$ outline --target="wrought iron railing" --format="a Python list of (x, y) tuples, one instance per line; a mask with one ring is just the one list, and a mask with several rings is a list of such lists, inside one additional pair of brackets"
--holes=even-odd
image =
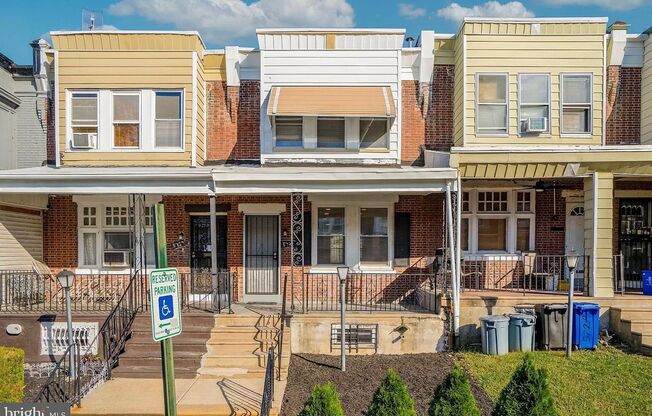
[(280, 326), (277, 339), (278, 351), (278, 375), (277, 373), (278, 380), (281, 380), (282, 368), (282, 358), (284, 337), (285, 323), (286, 317), (287, 294), (286, 290), (287, 290), (288, 275), (286, 272), (283, 279), (282, 294), (282, 301), (280, 319)]
[(622, 252), (618, 253), (620, 254), (613, 255), (613, 288), (615, 293), (625, 294), (627, 292), (642, 292), (643, 286), (643, 279), (642, 272), (644, 267), (642, 266), (643, 262), (640, 257), (634, 258), (629, 257)]
[[(15, 312), (65, 311), (65, 293), (59, 284), (55, 276), (48, 274), (42, 274), (32, 271), (0, 271), (0, 311)], [(130, 281), (130, 276), (126, 274), (76, 274), (73, 285), (70, 290), (72, 311), (79, 312), (110, 312), (121, 297)]]
[[(425, 310), (419, 302), (418, 289), (423, 288), (429, 288), (439, 293), (446, 284), (442, 275), (430, 273), (349, 273), (346, 281), (345, 292), (345, 303), (347, 311), (380, 311)], [(305, 285), (304, 302), (307, 311), (335, 311), (340, 310), (340, 297), (339, 278), (336, 273), (304, 273), (304, 279)]]
[(199, 269), (201, 270), (194, 270), (189, 273), (180, 273), (181, 297), (181, 307), (183, 312), (200, 311), (215, 313), (219, 313), (224, 310), (231, 311), (232, 287), (232, 283), (235, 278), (235, 272), (222, 271), (217, 273), (217, 286), (214, 287), (211, 273), (207, 270)]
[(274, 398), (275, 370), (275, 351), (273, 347), (268, 349), (267, 355), (266, 368), (263, 388), (261, 404), (260, 416), (269, 416), (271, 411)]
[[(564, 255), (542, 255), (531, 253), (520, 255), (490, 255), (464, 258), (461, 263), (461, 289), (466, 290), (493, 290), (527, 292), (554, 292), (567, 290), (568, 281), (570, 274), (566, 264)], [(590, 266), (589, 256), (580, 256), (575, 272), (574, 287), (575, 292), (584, 292), (588, 290), (588, 284), (591, 271)]]
[(74, 344), (67, 347), (60, 359), (56, 362), (53, 370), (46, 381), (37, 394), (35, 402), (64, 402), (79, 405), (81, 400), (80, 387), (80, 365), (81, 361), (79, 353), (80, 349), (78, 345)]

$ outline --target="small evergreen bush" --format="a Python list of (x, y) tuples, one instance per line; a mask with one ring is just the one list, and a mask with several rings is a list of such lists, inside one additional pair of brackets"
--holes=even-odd
[(470, 383), (463, 369), (457, 365), (453, 368), (441, 385), (439, 385), (435, 391), (434, 399), (431, 403), (429, 411), (429, 416), (480, 416), (480, 412), (477, 406), (474, 396), (472, 395)]
[(501, 393), (497, 402), (493, 415), (496, 416), (558, 416), (547, 382), (547, 376), (545, 370), (535, 368), (529, 355), (525, 355), (523, 362), (512, 376), (511, 380)]
[(317, 385), (312, 389), (311, 394), (299, 415), (300, 416), (344, 416), (344, 414), (338, 394), (335, 387), (332, 383), (328, 382), (322, 385)]
[(381, 384), (375, 392), (366, 416), (416, 416), (414, 404), (406, 384), (394, 370), (390, 368)]

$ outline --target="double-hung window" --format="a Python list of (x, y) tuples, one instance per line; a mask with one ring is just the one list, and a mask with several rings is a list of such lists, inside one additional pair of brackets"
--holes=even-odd
[(157, 91), (155, 94), (155, 138), (154, 140), (156, 148), (178, 148), (182, 147), (182, 93), (178, 91)]
[(113, 148), (140, 148), (140, 93), (136, 92), (113, 92)]
[(319, 117), (317, 120), (317, 148), (345, 148), (345, 121), (344, 117)]
[(359, 123), (359, 127), (360, 149), (388, 149), (388, 118), (360, 118)]
[(537, 134), (549, 132), (550, 109), (550, 76), (547, 74), (519, 74), (519, 130), (521, 134)]
[(477, 106), (476, 111), (476, 129), (479, 134), (508, 134), (508, 74), (477, 74), (476, 86), (477, 90), (476, 95)]
[(303, 117), (297, 116), (276, 116), (274, 119), (274, 124), (275, 146), (283, 148), (291, 147), (292, 148), (299, 148), (303, 146)]
[(477, 245), (479, 251), (507, 251), (507, 233), (508, 219), (506, 214), (508, 214), (508, 191), (482, 191), (478, 193), (477, 211), (478, 215), (477, 222), (478, 226), (477, 231)]
[(561, 74), (562, 89), (561, 122), (561, 130), (562, 134), (574, 135), (586, 135), (591, 133), (592, 129), (592, 74)]
[(345, 208), (328, 207), (318, 208), (317, 229), (317, 263), (321, 265), (338, 264), (345, 264)]
[(388, 249), (389, 245), (388, 226), (388, 208), (360, 208), (360, 262), (364, 264), (388, 264)]
[(98, 123), (98, 92), (79, 92), (71, 94), (71, 127), (72, 133), (71, 148), (82, 149), (89, 149), (97, 147)]

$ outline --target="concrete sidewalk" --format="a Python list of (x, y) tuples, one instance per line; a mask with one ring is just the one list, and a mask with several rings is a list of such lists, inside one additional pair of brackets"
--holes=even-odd
[[(263, 386), (263, 381), (259, 379), (202, 379), (176, 379), (177, 415), (191, 416), (220, 415), (228, 416), (243, 415), (255, 416), (259, 415)], [(162, 379), (117, 378), (106, 382), (82, 400), (82, 406), (73, 410), (73, 414), (105, 416), (120, 415), (164, 415)], [(286, 381), (275, 381), (275, 398), (271, 415), (279, 415)]]

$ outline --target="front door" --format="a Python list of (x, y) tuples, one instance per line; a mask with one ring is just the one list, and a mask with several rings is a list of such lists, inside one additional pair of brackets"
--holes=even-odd
[[(208, 294), (212, 293), (211, 263), (211, 249), (210, 216), (191, 216), (190, 232), (190, 256), (191, 278), (191, 293), (196, 294)], [(226, 216), (216, 216), (217, 231), (216, 235), (217, 249), (217, 264), (218, 272), (225, 271), (227, 267), (227, 236), (226, 227), (227, 225)]]
[(244, 298), (245, 302), (276, 302), (280, 301), (279, 284), (279, 217), (275, 215), (245, 215), (245, 237), (244, 246), (245, 273)]
[[(566, 205), (565, 243), (565, 253), (573, 251), (579, 255), (584, 257), (584, 210), (583, 203), (579, 202), (568, 202)], [(575, 274), (575, 290), (584, 290), (584, 261), (581, 260), (578, 264)], [(565, 266), (565, 276), (569, 276), (569, 271)]]

